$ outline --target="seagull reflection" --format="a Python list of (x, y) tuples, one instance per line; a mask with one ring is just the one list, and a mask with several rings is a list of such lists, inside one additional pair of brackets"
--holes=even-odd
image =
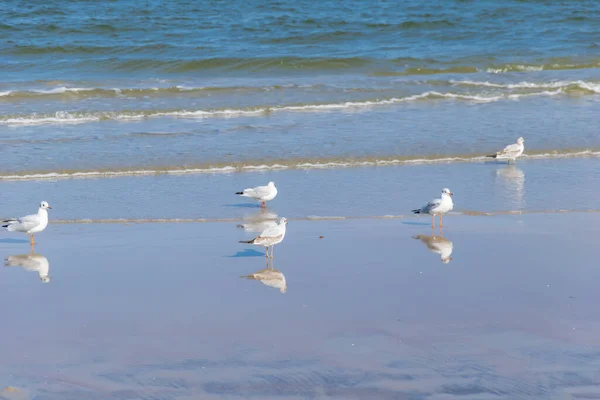
[(259, 233), (264, 231), (270, 228), (277, 226), (277, 214), (270, 212), (266, 212), (262, 209), (260, 212), (254, 213), (247, 216), (243, 218), (243, 223), (237, 225), (238, 228), (243, 228), (245, 232), (250, 232)]
[(33, 251), (29, 254), (25, 254), (8, 256), (5, 260), (5, 267), (20, 266), (26, 270), (38, 272), (40, 280), (44, 283), (50, 282), (49, 269), (49, 262), (47, 258), (42, 255), (33, 253)]
[(507, 196), (514, 201), (514, 205), (519, 209), (524, 208), (524, 199), (525, 175), (523, 171), (514, 165), (509, 165), (509, 166), (502, 168), (496, 170), (496, 178), (500, 185), (504, 187)]
[(428, 249), (432, 252), (440, 255), (441, 261), (444, 263), (449, 263), (452, 259), (451, 255), (453, 251), (453, 242), (441, 236), (436, 236), (418, 235), (413, 237), (414, 239), (418, 239), (427, 246)]
[(287, 285), (285, 277), (283, 273), (273, 268), (273, 261), (267, 260), (266, 264), (266, 268), (260, 270), (254, 273), (244, 276), (240, 276), (242, 278), (259, 281), (266, 285), (280, 290), (281, 293), (286, 293), (287, 289)]

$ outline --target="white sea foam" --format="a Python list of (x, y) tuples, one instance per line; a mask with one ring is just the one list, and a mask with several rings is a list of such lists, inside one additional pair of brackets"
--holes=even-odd
[[(240, 172), (295, 169), (326, 169), (360, 167), (376, 167), (387, 166), (459, 163), (482, 163), (491, 159), (482, 156), (447, 156), (449, 157), (431, 158), (388, 159), (335, 161), (294, 162), (287, 164), (276, 163), (272, 164), (243, 165), (239, 166), (230, 165), (189, 168), (139, 169), (116, 171), (86, 171), (29, 173), (0, 175), (0, 181), (19, 180), (51, 180), (75, 178), (100, 178), (157, 175), (211, 174)], [(550, 152), (534, 154), (523, 154), (523, 158), (535, 160), (536, 159), (568, 158), (583, 157), (600, 157), (600, 150), (583, 150), (581, 151)]]

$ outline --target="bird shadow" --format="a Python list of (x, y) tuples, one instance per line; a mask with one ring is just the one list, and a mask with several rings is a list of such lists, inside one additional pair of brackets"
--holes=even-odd
[(25, 243), (29, 243), (29, 240), (22, 239), (6, 238), (2, 238), (4, 239), (0, 239), (0, 243), (15, 244)]
[(427, 222), (419, 222), (407, 221), (403, 221), (402, 224), (416, 226), (427, 226), (431, 224)]
[(253, 208), (251, 209), (261, 208), (261, 205), (259, 204), (245, 203), (241, 203), (237, 204), (226, 204), (222, 206), (227, 207), (247, 208)]
[(230, 256), (225, 256), (231, 258), (254, 257), (265, 257), (265, 253), (260, 252), (253, 249), (245, 249), (242, 251), (240, 251), (235, 254)]

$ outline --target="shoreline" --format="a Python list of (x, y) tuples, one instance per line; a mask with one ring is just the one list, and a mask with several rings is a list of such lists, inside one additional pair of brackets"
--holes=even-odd
[(138, 167), (118, 169), (80, 170), (25, 172), (17, 172), (5, 174), (0, 174), (0, 182), (23, 181), (31, 180), (35, 181), (73, 179), (95, 179), (144, 176), (224, 174), (258, 172), (273, 172), (291, 170), (310, 170), (349, 169), (366, 167), (411, 166), (465, 163), (472, 164), (516, 165), (520, 162), (543, 160), (583, 158), (600, 158), (600, 149), (568, 149), (563, 151), (554, 151), (542, 150), (526, 153), (520, 156), (516, 164), (509, 164), (505, 161), (498, 161), (483, 155), (472, 154), (468, 155), (428, 156), (417, 156), (413, 157), (403, 156), (371, 157), (359, 158), (350, 156), (346, 161), (339, 158), (325, 158), (317, 160), (302, 159), (280, 160), (271, 160), (269, 164), (241, 162), (233, 163), (224, 162), (220, 163), (210, 163), (187, 167), (171, 166)]

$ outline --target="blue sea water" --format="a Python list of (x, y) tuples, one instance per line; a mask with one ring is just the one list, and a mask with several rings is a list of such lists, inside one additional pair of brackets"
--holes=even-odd
[(0, 10), (0, 145), (5, 155), (0, 162), (3, 178), (59, 172), (159, 170), (180, 168), (225, 171), (247, 167), (280, 167), (342, 166), (381, 161), (392, 163), (447, 158), (472, 159), (512, 142), (519, 136), (525, 136), (528, 154), (597, 155), (600, 148), (596, 119), (600, 95), (600, 3), (593, 1), (554, 2), (550, 1), (354, 1), (289, 1), (243, 2), (195, 1), (27, 2), (6, 0)]

